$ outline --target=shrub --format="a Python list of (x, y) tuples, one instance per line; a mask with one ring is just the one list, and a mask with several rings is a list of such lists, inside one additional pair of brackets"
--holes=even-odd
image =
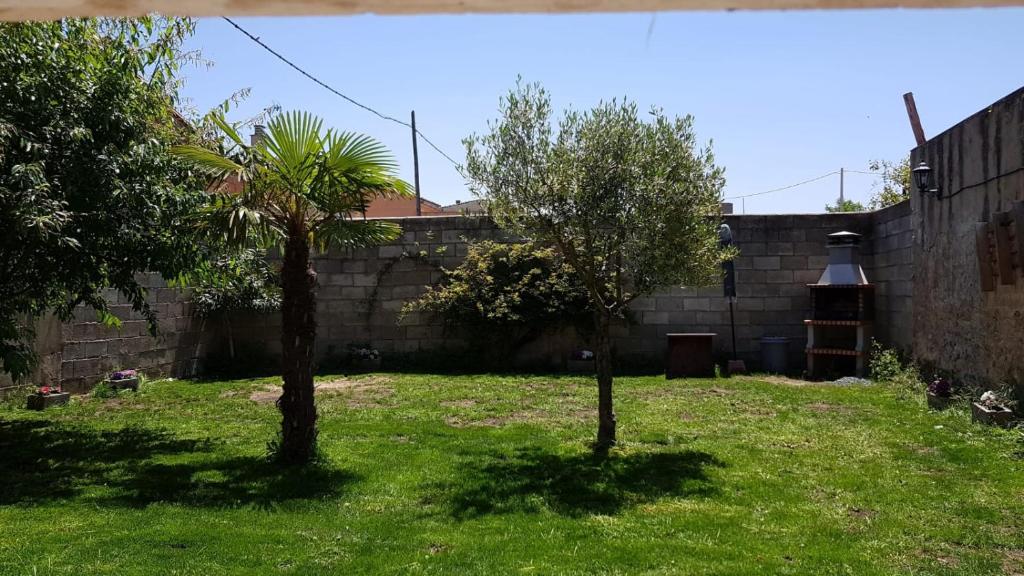
[(872, 355), (869, 365), (872, 379), (878, 382), (890, 385), (903, 390), (920, 390), (922, 382), (917, 368), (912, 362), (903, 360), (899, 352), (894, 349), (884, 347), (878, 341), (874, 341)]
[(466, 330), (467, 342), (475, 349), (492, 351), (496, 358), (504, 358), (545, 331), (570, 326), (585, 330), (591, 325), (591, 315), (585, 290), (576, 278), (575, 271), (557, 255), (554, 249), (530, 243), (504, 244), (491, 241), (480, 241), (469, 246), (468, 254), (460, 265), (453, 269), (443, 269), (444, 277), (439, 285), (431, 288), (417, 300), (406, 303), (401, 312), (400, 321), (412, 312), (424, 312), (442, 319), (447, 327)]

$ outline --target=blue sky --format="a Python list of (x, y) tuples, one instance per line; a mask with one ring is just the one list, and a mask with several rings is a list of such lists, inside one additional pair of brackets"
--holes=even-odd
[[(656, 105), (675, 115), (694, 114), (699, 138), (712, 141), (718, 163), (726, 167), (726, 197), (760, 192), (809, 179), (842, 168), (865, 171), (871, 158), (900, 159), (914, 144), (901, 95), (913, 90), (926, 134), (933, 136), (1024, 84), (1024, 69), (1016, 64), (1024, 50), (1024, 9), (972, 10), (685, 13), (660, 13), (640, 14), (270, 18), (237, 19), (238, 23), (301, 66), (348, 95), (387, 114), (404, 119), (415, 108), (419, 130), (459, 161), (465, 157), (461, 140), (495, 118), (499, 96), (513, 86), (517, 75), (546, 85), (557, 107), (586, 108), (607, 97), (628, 96), (644, 108)], [(280, 62), (220, 19), (203, 19), (190, 44), (215, 63), (210, 69), (189, 69), (184, 95), (204, 111), (240, 88), (252, 88), (251, 96), (233, 115), (240, 119), (269, 104), (315, 112), (331, 126), (367, 133), (384, 142), (400, 160), (403, 178), (412, 181), (411, 137), (408, 129), (380, 119), (334, 96)], [(818, 212), (839, 194), (837, 176), (786, 191), (746, 199), (746, 213)], [(445, 204), (472, 198), (452, 164), (420, 142), (421, 187), (425, 197)], [(846, 180), (847, 197), (866, 201), (876, 178), (850, 173)]]

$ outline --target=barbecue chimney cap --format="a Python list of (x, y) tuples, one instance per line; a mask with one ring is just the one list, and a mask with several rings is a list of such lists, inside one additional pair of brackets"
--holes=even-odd
[(854, 245), (859, 245), (862, 237), (861, 235), (853, 232), (845, 231), (840, 231), (827, 236), (829, 246)]

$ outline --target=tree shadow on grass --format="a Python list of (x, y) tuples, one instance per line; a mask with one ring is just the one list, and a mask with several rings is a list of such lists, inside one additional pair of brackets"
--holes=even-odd
[(34, 504), (81, 497), (98, 504), (139, 507), (159, 502), (208, 507), (231, 507), (249, 505), (268, 507), (290, 501), (318, 499), (336, 495), (354, 478), (351, 474), (322, 465), (287, 469), (258, 457), (218, 455), (210, 441), (179, 438), (168, 432), (140, 427), (130, 427), (114, 431), (103, 431), (42, 421), (0, 421), (0, 504)]
[(510, 457), (501, 457), (482, 465), (468, 467), (454, 483), (440, 488), (447, 495), (453, 516), (464, 519), (486, 515), (549, 510), (572, 517), (593, 514), (615, 514), (627, 507), (650, 502), (666, 497), (710, 497), (718, 491), (705, 471), (709, 467), (725, 467), (724, 463), (711, 454), (692, 450), (665, 452), (602, 455), (596, 454), (559, 455), (533, 448), (520, 450)]

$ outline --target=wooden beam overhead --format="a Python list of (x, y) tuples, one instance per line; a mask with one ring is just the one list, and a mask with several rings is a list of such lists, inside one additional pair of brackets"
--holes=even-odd
[(643, 12), (685, 10), (735, 10), (897, 8), (946, 8), (1012, 6), (1024, 6), (1024, 0), (31, 0), (0, 0), (0, 20), (50, 20), (65, 17), (106, 16), (135, 16), (156, 12), (172, 15), (207, 16), (271, 16), (383, 14), (532, 13), (623, 12)]

